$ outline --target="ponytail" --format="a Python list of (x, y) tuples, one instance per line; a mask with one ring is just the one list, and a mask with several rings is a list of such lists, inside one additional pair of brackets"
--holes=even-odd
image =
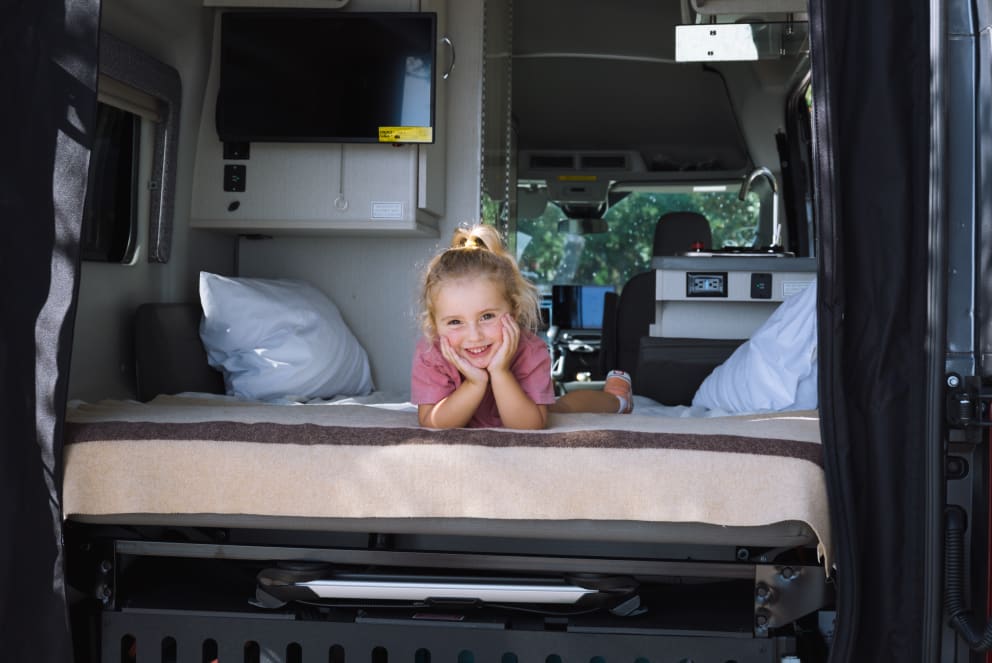
[(476, 248), (488, 250), (496, 254), (512, 259), (505, 247), (497, 230), (492, 226), (481, 224), (471, 226), (460, 226), (455, 231), (449, 248), (461, 249), (459, 248), (472, 249)]

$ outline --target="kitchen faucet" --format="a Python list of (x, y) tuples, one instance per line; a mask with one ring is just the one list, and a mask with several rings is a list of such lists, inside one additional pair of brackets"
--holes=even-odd
[(772, 171), (766, 167), (762, 166), (755, 169), (747, 175), (742, 184), (739, 194), (739, 198), (741, 201), (745, 200), (748, 193), (754, 180), (763, 175), (768, 181), (773, 194), (773, 235), (771, 244), (774, 248), (780, 245), (781, 235), (781, 228), (779, 223), (778, 194), (778, 183)]

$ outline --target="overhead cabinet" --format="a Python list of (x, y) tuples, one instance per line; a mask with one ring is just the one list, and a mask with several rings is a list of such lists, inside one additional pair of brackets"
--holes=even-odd
[[(221, 140), (218, 131), (217, 99), (221, 84), (221, 14), (234, 9), (217, 9), (211, 63), (199, 128), (193, 188), (191, 219), (192, 227), (248, 234), (436, 235), (445, 202), (445, 74), (455, 57), (445, 36), (445, 0), (428, 0), (384, 4), (354, 1), (332, 15), (339, 16), (372, 10), (406, 12), (412, 10), (435, 13), (437, 46), (433, 69), (435, 92), (433, 142), (347, 142), (296, 140)], [(427, 134), (405, 131), (403, 141), (422, 140)], [(320, 66), (335, 67), (333, 61)]]

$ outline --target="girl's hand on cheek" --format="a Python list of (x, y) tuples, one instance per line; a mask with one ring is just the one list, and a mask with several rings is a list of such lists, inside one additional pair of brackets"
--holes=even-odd
[(500, 318), (501, 332), (501, 343), (494, 355), (488, 367), (489, 372), (496, 370), (508, 370), (514, 356), (517, 350), (519, 342), (520, 329), (518, 325), (511, 315), (505, 314)]
[(488, 383), (488, 374), (486, 370), (478, 368), (470, 364), (461, 357), (454, 349), (446, 337), (442, 336), (440, 339), (440, 346), (442, 354), (464, 377), (467, 381), (482, 384)]

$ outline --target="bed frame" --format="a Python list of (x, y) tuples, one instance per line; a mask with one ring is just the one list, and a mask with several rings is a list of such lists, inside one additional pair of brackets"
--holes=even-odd
[[(592, 415), (568, 415), (540, 434), (508, 431), (425, 431), (411, 413), (380, 409), (370, 422), (366, 406), (279, 406), (161, 397), (149, 403), (92, 404), (70, 411), (67, 426), (65, 501), (67, 543), (74, 552), (68, 578), (80, 595), (73, 612), (78, 623), (98, 624), (99, 640), (88, 643), (104, 663), (133, 660), (198, 661), (437, 661), (708, 660), (773, 663), (801, 651), (813, 662), (825, 649), (818, 624), (830, 615), (830, 544), (816, 431), (792, 417), (668, 421), (661, 432), (647, 432), (638, 417), (614, 418), (607, 429)], [(327, 599), (313, 594), (313, 580), (358, 579), (377, 591), (394, 582), (445, 588), (409, 601), (379, 594)], [(574, 605), (482, 600), (483, 593), (512, 585), (582, 594)], [(149, 315), (160, 339), (177, 339), (200, 360), (189, 337), (195, 310), (172, 307)], [(675, 484), (675, 459), (685, 457), (704, 467), (674, 493), (651, 483), (648, 468), (657, 468), (658, 484)], [(722, 484), (738, 484), (716, 509), (717, 517), (686, 515)], [(389, 496), (405, 466), (419, 477), (439, 463), (448, 463), (427, 489), (423, 478)], [(595, 469), (622, 457), (636, 460), (628, 471), (601, 481)], [(306, 466), (338, 467), (338, 478), (303, 482)], [(566, 478), (545, 495), (533, 488), (534, 478), (555, 473)], [(764, 437), (756, 428), (766, 419), (793, 436)], [(161, 383), (175, 379), (160, 365), (138, 370)], [(187, 351), (169, 348), (153, 355), (169, 358), (173, 374)], [(734, 481), (713, 478), (722, 465), (740, 470)], [(259, 464), (254, 455), (272, 447), (265, 435), (284, 441)], [(802, 496), (803, 482), (819, 486)]]

